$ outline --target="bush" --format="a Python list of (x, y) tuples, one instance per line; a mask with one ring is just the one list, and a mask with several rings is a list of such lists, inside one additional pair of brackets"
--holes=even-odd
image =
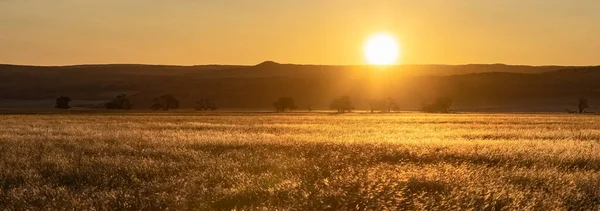
[(276, 111), (279, 112), (292, 111), (292, 110), (297, 108), (293, 99), (288, 97), (280, 97), (277, 101), (273, 103), (273, 105)]
[(69, 109), (72, 107), (68, 104), (72, 101), (69, 97), (63, 96), (61, 96), (56, 99), (56, 103), (55, 108), (62, 109)]

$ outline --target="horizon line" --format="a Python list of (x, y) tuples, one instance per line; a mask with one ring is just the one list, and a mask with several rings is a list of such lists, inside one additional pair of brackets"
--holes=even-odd
[(0, 63), (0, 66), (10, 66), (33, 67), (67, 67), (90, 66), (130, 65), (147, 66), (162, 66), (185, 67), (215, 66), (240, 66), (249, 67), (258, 66), (269, 62), (278, 65), (287, 65), (310, 66), (337, 66), (360, 67), (366, 66), (381, 67), (415, 66), (457, 66), (480, 65), (494, 65), (517, 66), (540, 67), (593, 67), (600, 66), (600, 64), (590, 65), (573, 65), (551, 64), (540, 65), (522, 64), (493, 63), (463, 63), (459, 64), (423, 63), (400, 64), (386, 65), (357, 64), (312, 64), (290, 63), (281, 63), (268, 60), (255, 64), (220, 64), (214, 63), (189, 65), (177, 64), (162, 64), (140, 63), (94, 63), (72, 64), (50, 65), (24, 64), (20, 64)]

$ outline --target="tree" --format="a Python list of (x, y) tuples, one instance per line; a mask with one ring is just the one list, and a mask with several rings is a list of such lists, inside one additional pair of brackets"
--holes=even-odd
[(333, 109), (337, 110), (338, 113), (351, 112), (354, 108), (354, 107), (351, 100), (349, 96), (342, 96), (342, 97), (335, 99), (331, 102), (330, 108)]
[(273, 105), (276, 111), (279, 112), (284, 112), (287, 110), (292, 111), (292, 110), (297, 108), (293, 99), (288, 97), (280, 97), (277, 101), (273, 103)]
[(421, 110), (425, 112), (440, 113), (448, 113), (452, 104), (452, 99), (448, 98), (437, 98), (435, 102), (431, 104), (427, 104), (423, 105)]
[(579, 110), (579, 113), (583, 113), (585, 109), (590, 108), (588, 104), (588, 102), (587, 98), (581, 98), (580, 97), (578, 106)]
[(56, 99), (56, 103), (55, 108), (62, 109), (69, 109), (72, 107), (68, 104), (72, 101), (69, 97), (63, 96), (61, 96)]
[(375, 99), (371, 99), (369, 102), (370, 110), (371, 113), (373, 113), (377, 110), (381, 110), (383, 113), (385, 109), (383, 108), (385, 107), (384, 105), (385, 103), (379, 100)]
[(218, 109), (215, 103), (212, 101), (207, 97), (208, 98), (201, 98), (198, 102), (197, 100), (195, 109), (198, 110), (202, 110), (206, 111), (209, 110), (213, 111)]
[(401, 110), (400, 109), (397, 103), (390, 97), (388, 97), (387, 100), (386, 107), (388, 112), (397, 111)]
[(379, 110), (384, 113), (388, 112), (399, 111), (399, 107), (397, 103), (390, 97), (386, 98), (388, 99), (376, 100), (378, 99), (373, 99), (369, 101), (370, 108), (370, 112), (373, 113), (378, 110)]
[(166, 94), (154, 99), (151, 109), (156, 110), (162, 110), (166, 111), (170, 109), (175, 109), (179, 108), (179, 101), (173, 96), (169, 94)]
[(121, 94), (111, 101), (106, 103), (105, 106), (108, 109), (117, 109), (128, 110), (132, 108), (133, 107), (127, 95), (123, 94)]

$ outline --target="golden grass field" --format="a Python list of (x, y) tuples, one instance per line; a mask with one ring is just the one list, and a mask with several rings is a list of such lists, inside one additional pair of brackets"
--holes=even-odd
[(86, 114), (0, 115), (0, 207), (10, 210), (68, 209), (85, 210), (140, 210), (208, 210), (255, 209), (272, 210), (454, 210), (458, 209), (485, 210), (596, 210), (600, 208), (600, 116), (559, 114), (428, 114), (414, 113), (392, 114), (351, 114), (335, 115), (323, 113), (308, 114), (238, 113), (170, 113), (156, 114), (113, 113), (109, 114)]

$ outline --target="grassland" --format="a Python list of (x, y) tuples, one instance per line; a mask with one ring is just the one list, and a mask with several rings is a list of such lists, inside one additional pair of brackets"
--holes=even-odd
[(356, 209), (395, 210), (449, 210), (462, 209), (485, 210), (594, 210), (600, 209), (600, 116), (553, 114), (376, 114), (354, 114), (340, 115), (318, 114), (153, 114), (114, 114), (84, 114), (0, 115), (0, 207), (11, 210), (36, 209), (123, 209), (228, 210), (233, 209), (352, 210)]

